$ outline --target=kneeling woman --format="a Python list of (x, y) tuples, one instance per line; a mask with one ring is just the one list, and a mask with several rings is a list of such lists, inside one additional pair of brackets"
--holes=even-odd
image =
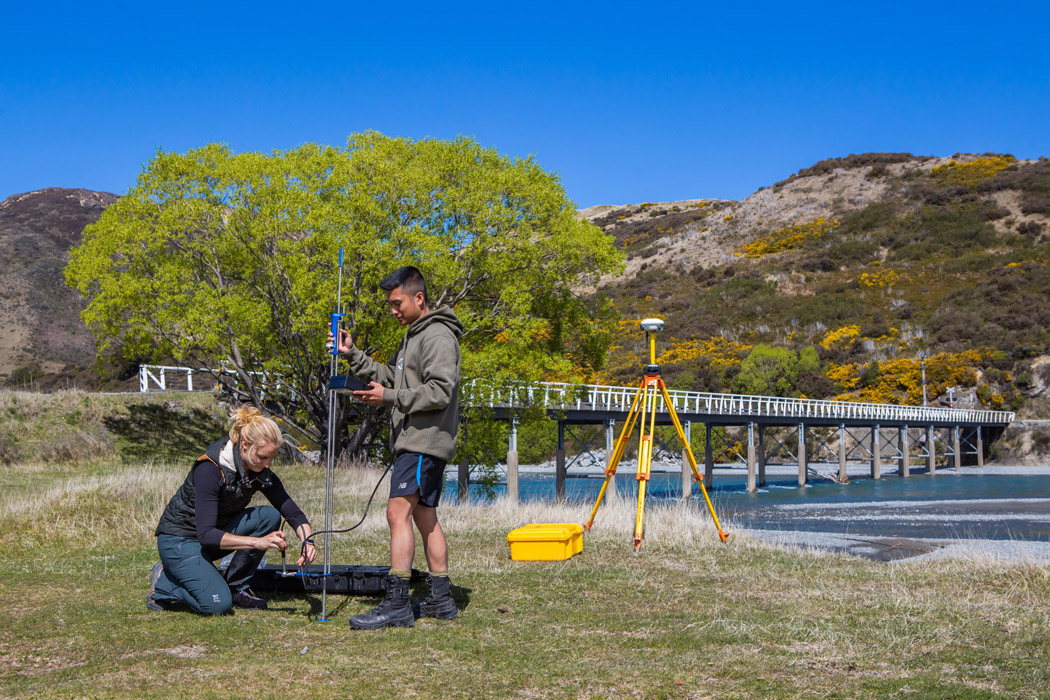
[[(234, 412), (229, 438), (216, 441), (196, 460), (185, 481), (165, 508), (156, 531), (160, 562), (153, 567), (147, 607), (152, 610), (166, 609), (173, 603), (179, 602), (204, 615), (226, 614), (234, 606), (249, 608), (266, 608), (266, 602), (253, 594), (248, 584), (268, 548), (285, 551), (287, 543), (280, 526), (281, 516), (287, 519), (300, 539), (307, 542), (297, 563), (301, 565), (313, 562), (317, 552), (309, 541), (312, 531), (307, 518), (287, 493), (278, 477), (268, 467), (283, 443), (283, 436), (277, 424), (253, 407), (245, 407)], [(261, 491), (273, 506), (248, 507), (254, 494)], [(212, 563), (231, 552), (235, 552), (224, 575)]]

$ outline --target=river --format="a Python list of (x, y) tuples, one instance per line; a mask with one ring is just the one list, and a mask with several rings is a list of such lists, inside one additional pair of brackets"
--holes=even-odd
[[(994, 467), (940, 470), (934, 477), (916, 468), (907, 479), (892, 471), (877, 481), (851, 467), (849, 484), (838, 484), (824, 478), (815, 478), (801, 488), (792, 470), (772, 470), (764, 487), (751, 494), (746, 492), (746, 472), (740, 469), (718, 469), (709, 495), (725, 528), (790, 532), (832, 533), (863, 537), (1004, 540), (1050, 542), (1050, 468)], [(596, 497), (604, 477), (600, 472), (566, 478), (566, 499), (581, 504), (581, 520)], [(556, 481), (551, 473), (523, 472), (518, 482), (522, 501), (554, 501)], [(681, 492), (679, 472), (653, 473), (649, 489), (650, 503), (678, 499)], [(622, 469), (617, 476), (617, 489), (627, 498), (638, 497), (633, 471)], [(486, 501), (483, 486), (472, 485), (471, 501)], [(446, 485), (445, 498), (455, 503), (456, 487), (454, 478)], [(698, 508), (704, 508), (699, 486), (694, 483), (692, 497)], [(505, 483), (494, 486), (497, 497), (505, 493)]]

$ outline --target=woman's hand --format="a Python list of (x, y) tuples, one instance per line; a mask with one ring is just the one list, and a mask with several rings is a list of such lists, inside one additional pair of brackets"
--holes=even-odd
[(264, 550), (275, 548), (282, 552), (286, 550), (287, 546), (286, 538), (283, 531), (275, 531), (261, 537), (255, 538), (255, 549)]
[(302, 549), (302, 553), (295, 565), (301, 566), (312, 563), (316, 559), (317, 553), (315, 548), (312, 542), (306, 541)]

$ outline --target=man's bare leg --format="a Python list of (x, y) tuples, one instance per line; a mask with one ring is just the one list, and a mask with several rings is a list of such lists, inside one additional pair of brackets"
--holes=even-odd
[(419, 503), (419, 494), (391, 497), (388, 502), (387, 511), (387, 519), (391, 535), (390, 554), (391, 568), (392, 572), (411, 571), (414, 555), (415, 539), (412, 527), (413, 519), (413, 513)]
[(437, 516), (437, 509), (417, 504), (413, 511), (413, 518), (416, 528), (420, 531), (429, 570), (433, 573), (443, 574), (448, 572), (447, 541)]

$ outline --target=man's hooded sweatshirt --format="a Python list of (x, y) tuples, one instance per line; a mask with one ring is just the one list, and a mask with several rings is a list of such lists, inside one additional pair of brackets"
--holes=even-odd
[(375, 381), (385, 388), (382, 401), (392, 408), (390, 446), (395, 456), (407, 452), (421, 453), (449, 462), (455, 454), (459, 418), (458, 401), (461, 354), (459, 342), (465, 328), (449, 307), (443, 307), (424, 314), (409, 326), (399, 349), (393, 359), (385, 365), (375, 361), (355, 346), (346, 355), (354, 376)]

